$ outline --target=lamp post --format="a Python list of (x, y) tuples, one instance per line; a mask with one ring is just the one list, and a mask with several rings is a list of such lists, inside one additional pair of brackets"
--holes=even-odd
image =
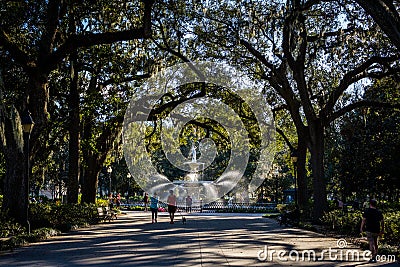
[(130, 181), (131, 177), (132, 177), (130, 173), (128, 171), (127, 176), (128, 183), (127, 198), (127, 202), (129, 205), (130, 190)]
[(295, 199), (295, 203), (297, 206), (298, 202), (297, 185), (297, 168), (298, 154), (297, 149), (293, 149), (291, 153), (291, 159), (294, 166), (294, 172), (295, 184), (294, 182), (295, 188), (295, 196), (294, 194)]
[(32, 118), (28, 109), (27, 110), (26, 108), (21, 117), (21, 122), (23, 130), (23, 134), (25, 146), (26, 168), (25, 188), (26, 192), (25, 191), (26, 197), (26, 220), (27, 224), (28, 234), (30, 234), (29, 210), (29, 197), (30, 193), (29, 176), (30, 171), (29, 156), (29, 142), (30, 136), (34, 123)]
[(272, 176), (274, 182), (275, 179), (275, 194), (274, 199), (275, 197), (275, 203), (278, 204), (279, 187), (279, 172), (278, 168), (274, 163), (273, 168), (274, 168), (272, 172)]
[(109, 195), (111, 194), (112, 190), (111, 175), (112, 171), (112, 167), (110, 166), (108, 166), (107, 171), (107, 172), (109, 176)]

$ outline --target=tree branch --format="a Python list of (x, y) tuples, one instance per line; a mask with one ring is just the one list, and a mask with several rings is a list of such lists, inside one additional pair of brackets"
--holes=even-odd
[(36, 67), (36, 63), (32, 60), (29, 57), (27, 53), (26, 53), (22, 50), (16, 44), (11, 41), (7, 33), (2, 29), (0, 29), (0, 46), (3, 46), (11, 55), (16, 61), (19, 64), (26, 70), (29, 70), (35, 67)]
[(271, 70), (275, 69), (274, 68), (273, 64), (272, 64), (267, 60), (265, 56), (264, 56), (250, 44), (250, 43), (243, 39), (240, 39), (239, 41), (241, 45), (243, 45), (254, 57)]
[(356, 102), (348, 105), (333, 113), (327, 120), (327, 124), (328, 124), (342, 116), (348, 112), (361, 107), (365, 107), (384, 108), (392, 108), (392, 109), (396, 108), (400, 108), (400, 103), (391, 103), (383, 102), (368, 100), (363, 100)]
[[(174, 50), (167, 45), (163, 46), (157, 42), (153, 39), (152, 40), (157, 47), (175, 56), (180, 59), (188, 65), (190, 69), (191, 69), (194, 71), (201, 81), (205, 81), (206, 79), (206, 78), (202, 72), (193, 64), (191, 60), (182, 54), (181, 52), (177, 51)], [(165, 44), (166, 42), (166, 40), (162, 40), (164, 41)]]
[(398, 12), (392, 1), (384, 0), (379, 1), (377, 0), (355, 0), (374, 20), (379, 26), (382, 30), (389, 38), (394, 45), (400, 50), (400, 17)]
[(44, 61), (46, 69), (49, 70), (53, 69), (55, 65), (59, 63), (65, 56), (69, 54), (76, 49), (81, 48), (104, 44), (110, 44), (119, 41), (125, 41), (139, 39), (146, 39), (151, 37), (151, 10), (155, 0), (144, 0), (145, 5), (144, 10), (143, 22), (142, 27), (132, 29), (113, 32), (93, 33), (87, 32), (79, 34), (74, 34), (69, 36), (65, 42), (55, 51), (51, 53), (47, 56)]
[(381, 57), (375, 56), (370, 58), (360, 65), (354, 69), (346, 73), (343, 77), (340, 83), (336, 89), (331, 93), (326, 105), (325, 106), (322, 111), (326, 114), (331, 113), (337, 101), (344, 92), (351, 84), (360, 79), (364, 77), (362, 74), (367, 71), (369, 67), (370, 67), (374, 64), (380, 64), (384, 65), (392, 62), (400, 58), (399, 54), (394, 56), (386, 57)]
[(280, 134), (284, 140), (286, 144), (287, 144), (290, 149), (290, 151), (293, 151), (294, 150), (294, 146), (291, 143), (288, 138), (284, 133), (282, 129), (276, 127), (276, 132)]
[(61, 0), (49, 0), (47, 8), (47, 18), (45, 31), (41, 39), (40, 52), (42, 55), (46, 55), (50, 53), (53, 48), (55, 38), (57, 30), (57, 28), (59, 24), (59, 13), (61, 4)]
[[(282, 44), (285, 57), (287, 60), (289, 66), (293, 72), (293, 76), (296, 82), (303, 109), (308, 119), (315, 120), (317, 116), (311, 102), (309, 93), (307, 88), (307, 84), (304, 75), (305, 62), (307, 46), (307, 34), (304, 27), (299, 26), (299, 24), (304, 26), (304, 22), (305, 18), (301, 13), (296, 10), (292, 10), (290, 15), (285, 18), (283, 33), (283, 44)], [(294, 39), (293, 32), (294, 27), (299, 28), (301, 40), (298, 48), (297, 55), (297, 59), (294, 58), (292, 54), (295, 50), (297, 45)]]
[(101, 83), (100, 85), (104, 86), (104, 87), (112, 84), (119, 83), (131, 82), (134, 81), (147, 78), (149, 78), (152, 76), (148, 73), (141, 75), (135, 75), (127, 77), (124, 77), (120, 79), (111, 78)]
[(54, 65), (61, 61), (64, 57), (72, 52), (78, 48), (88, 47), (97, 45), (106, 44), (110, 44), (119, 41), (124, 41), (145, 38), (144, 29), (139, 27), (138, 29), (134, 29), (115, 32), (93, 33), (74, 34), (69, 37), (64, 44), (60, 46), (57, 50), (50, 54), (48, 63), (50, 64), (49, 69), (52, 69)]

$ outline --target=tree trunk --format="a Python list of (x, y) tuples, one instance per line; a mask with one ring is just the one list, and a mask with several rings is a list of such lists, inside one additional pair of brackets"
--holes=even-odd
[[(31, 152), (30, 157), (35, 158), (36, 151), (40, 151), (40, 147), (44, 146), (42, 137), (43, 133), (49, 132), (46, 129), (48, 122), (50, 116), (49, 115), (47, 108), (49, 97), (48, 75), (39, 72), (31, 76), (30, 79), (31, 87), (29, 91), (29, 109), (32, 114), (32, 118), (35, 123), (31, 133), (30, 142), (30, 150)], [(45, 141), (48, 138), (44, 136)]]
[(308, 189), (307, 185), (308, 185), (306, 170), (306, 162), (307, 148), (307, 144), (306, 139), (303, 134), (298, 134), (298, 145), (297, 150), (298, 154), (297, 169), (297, 181), (298, 191), (297, 196), (298, 204), (300, 209), (304, 209), (307, 208), (308, 200)]
[[(122, 124), (123, 116), (115, 118), (114, 124), (112, 121), (109, 122), (111, 126), (103, 128), (101, 135), (95, 140), (97, 150), (96, 152), (92, 151), (91, 152), (92, 148), (82, 147), (82, 152), (85, 163), (86, 166), (84, 170), (85, 176), (83, 177), (82, 198), (82, 202), (90, 203), (94, 203), (96, 198), (97, 189), (98, 181), (98, 176), (101, 170), (109, 152), (112, 148), (112, 145), (115, 140), (120, 137), (122, 130)], [(83, 140), (88, 140), (88, 141), (92, 139), (92, 124), (88, 124), (84, 127), (83, 134)]]
[[(9, 214), (19, 222), (25, 225), (27, 220), (28, 196), (28, 175), (30, 171), (27, 159), (31, 160), (42, 145), (42, 140), (39, 138), (47, 124), (48, 116), (47, 109), (47, 105), (49, 97), (48, 84), (48, 76), (39, 71), (31, 75), (29, 84), (31, 87), (29, 91), (29, 108), (32, 113), (32, 117), (35, 124), (29, 142), (29, 152), (24, 151), (26, 144), (23, 139), (20, 115), (15, 107), (11, 107), (8, 111), (4, 105), (0, 105), (1, 115), (0, 123), (1, 125), (1, 142), (5, 153), (6, 169), (6, 173), (4, 183), (4, 193), (3, 210), (9, 210)], [(0, 97), (2, 100), (2, 94), (4, 85), (1, 79), (0, 88)]]
[(8, 212), (10, 216), (16, 219), (16, 221), (24, 225), (26, 224), (27, 220), (28, 196), (26, 194), (28, 191), (26, 187), (27, 171), (27, 162), (24, 148), (26, 145), (24, 142), (21, 127), (20, 115), (14, 106), (8, 112), (2, 104), (0, 107), (0, 132), (2, 148), (5, 157), (6, 167), (6, 172), (4, 182), (4, 190), (2, 210)]
[(67, 198), (67, 203), (78, 203), (79, 183), (79, 163), (80, 121), (79, 112), (80, 114), (80, 102), (78, 88), (78, 74), (75, 69), (76, 60), (75, 59), (75, 55), (71, 55), (71, 81), (69, 101), (69, 106), (70, 112), (69, 117), (70, 121), (69, 130), (69, 168), (68, 175)]
[(84, 170), (85, 176), (83, 177), (82, 194), (82, 200), (81, 198), (82, 203), (95, 203), (96, 199), (97, 188), (98, 182), (98, 177), (101, 170), (101, 165), (93, 154), (90, 158), (90, 156), (86, 158), (86, 165)]
[(324, 128), (322, 124), (320, 118), (310, 124), (310, 147), (312, 168), (313, 182), (313, 196), (314, 200), (313, 211), (313, 220), (318, 223), (320, 223), (320, 220), (326, 211), (328, 206), (327, 203), (326, 182), (324, 170)]

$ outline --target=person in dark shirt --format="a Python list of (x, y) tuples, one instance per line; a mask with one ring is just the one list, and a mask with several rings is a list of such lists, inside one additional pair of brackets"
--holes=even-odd
[(186, 212), (191, 212), (192, 210), (192, 199), (190, 195), (187, 195), (186, 200)]
[(384, 223), (383, 216), (381, 211), (377, 209), (377, 202), (374, 198), (369, 201), (369, 207), (364, 212), (362, 221), (360, 229), (361, 233), (365, 230), (366, 232), (370, 250), (372, 252), (372, 256), (370, 262), (376, 262), (376, 258), (378, 251), (378, 237), (383, 234), (384, 230)]

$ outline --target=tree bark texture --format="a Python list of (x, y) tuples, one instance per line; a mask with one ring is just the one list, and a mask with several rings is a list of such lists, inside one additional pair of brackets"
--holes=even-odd
[(115, 123), (110, 123), (109, 128), (105, 128), (100, 136), (96, 140), (97, 152), (89, 151), (84, 148), (82, 149), (86, 167), (83, 167), (85, 176), (83, 177), (82, 198), (82, 202), (90, 203), (94, 203), (96, 197), (98, 181), (98, 176), (100, 172), (114, 141), (119, 138), (122, 130), (122, 124), (123, 116), (116, 118), (117, 122)]
[(297, 150), (298, 156), (298, 160), (296, 164), (297, 172), (297, 181), (298, 191), (297, 195), (299, 208), (303, 209), (307, 208), (308, 200), (309, 199), (308, 192), (308, 181), (306, 171), (306, 164), (307, 146), (306, 139), (302, 134), (298, 134), (298, 145)]
[(70, 112), (69, 117), (69, 163), (67, 194), (67, 203), (78, 203), (79, 183), (79, 176), (80, 172), (79, 167), (80, 132), (80, 103), (78, 87), (78, 73), (76, 72), (75, 65), (76, 63), (75, 56), (71, 56), (71, 79), (69, 101), (69, 108)]
[(324, 214), (327, 209), (327, 200), (326, 183), (326, 179), (324, 169), (324, 127), (322, 124), (320, 119), (318, 119), (309, 125), (310, 130), (310, 142), (311, 162), (312, 166), (313, 188), (313, 198), (314, 202), (313, 209), (313, 218), (318, 224), (320, 219)]
[(96, 158), (97, 157), (91, 156), (93, 157), (90, 157), (85, 160), (86, 164), (84, 168), (84, 176), (82, 180), (82, 197), (81, 202), (84, 203), (95, 203), (96, 199), (97, 188), (98, 182), (98, 177), (101, 170), (101, 166)]
[(6, 164), (6, 171), (4, 183), (3, 200), (2, 211), (8, 211), (10, 216), (16, 219), (16, 221), (24, 225), (27, 220), (26, 214), (28, 202), (28, 196), (26, 196), (27, 188), (26, 189), (27, 167), (28, 169), (24, 147), (25, 148), (22, 132), (20, 116), (17, 110), (13, 107), (7, 109), (4, 105), (0, 105), (0, 132), (2, 149), (4, 153)]

